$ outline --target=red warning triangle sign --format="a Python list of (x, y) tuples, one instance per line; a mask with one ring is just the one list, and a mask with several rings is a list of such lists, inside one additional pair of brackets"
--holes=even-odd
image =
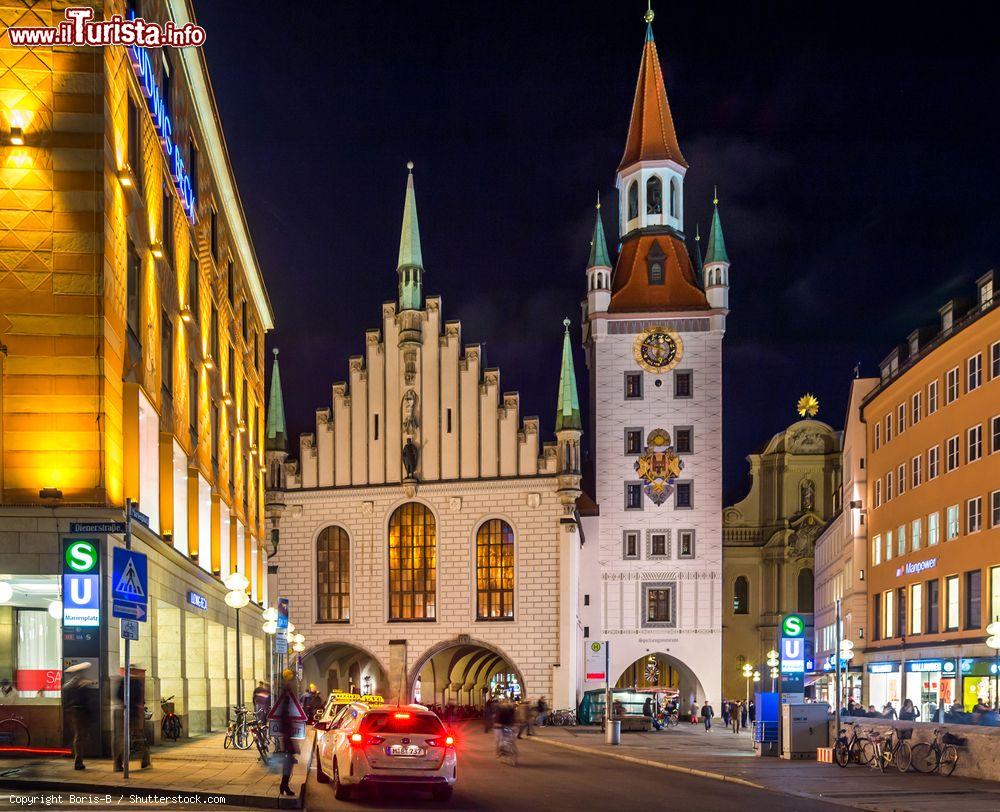
[(279, 696), (278, 700), (272, 707), (267, 716), (267, 720), (276, 720), (282, 718), (286, 713), (291, 722), (296, 723), (306, 722), (308, 718), (304, 712), (301, 705), (298, 700), (288, 688), (284, 688)]

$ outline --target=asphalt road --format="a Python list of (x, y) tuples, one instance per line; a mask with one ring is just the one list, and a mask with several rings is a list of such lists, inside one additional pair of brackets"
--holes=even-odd
[(427, 793), (413, 793), (397, 788), (384, 792), (380, 798), (336, 802), (331, 785), (318, 783), (312, 770), (306, 797), (307, 810), (379, 809), (518, 810), (571, 810), (578, 812), (597, 810), (679, 809), (688, 812), (733, 812), (738, 809), (774, 812), (842, 812), (843, 806), (808, 800), (733, 784), (585, 754), (527, 740), (521, 741), (517, 768), (498, 763), (492, 752), (492, 736), (485, 735), (478, 725), (464, 725), (459, 734), (459, 770), (453, 798), (446, 804), (432, 801)]

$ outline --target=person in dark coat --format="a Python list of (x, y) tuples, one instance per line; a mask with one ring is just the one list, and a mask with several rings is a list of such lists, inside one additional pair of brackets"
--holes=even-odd
[[(132, 745), (138, 745), (141, 755), (141, 765), (143, 769), (151, 767), (151, 760), (149, 746), (145, 733), (145, 706), (143, 681), (133, 674), (130, 679), (129, 695), (130, 754)], [(123, 771), (124, 747), (124, 732), (123, 725), (116, 725), (116, 731), (114, 753), (114, 771), (119, 772)], [(124, 698), (125, 680), (123, 676), (118, 688), (117, 697), (124, 708)]]
[(712, 728), (712, 719), (715, 714), (713, 709), (708, 700), (706, 699), (701, 709), (700, 715), (704, 723), (706, 732), (711, 732)]
[(83, 745), (90, 722), (90, 711), (87, 691), (94, 683), (82, 675), (92, 666), (87, 661), (68, 667), (64, 673), (70, 678), (63, 686), (62, 693), (68, 727), (72, 734), (72, 747), (74, 759), (74, 769), (79, 770), (85, 769), (83, 758)]
[[(294, 796), (294, 792), (290, 789), (289, 782), (298, 749), (293, 738), (294, 728), (291, 718), (291, 702), (284, 702), (281, 706), (281, 712), (279, 716), (279, 729), (283, 755), (282, 776), (279, 791), (282, 795)], [(296, 696), (296, 683), (294, 672), (290, 669), (286, 669), (282, 672), (283, 690), (288, 692), (292, 697)]]
[(654, 729), (658, 731), (662, 730), (662, 726), (657, 719), (654, 710), (652, 697), (647, 697), (644, 702), (642, 713), (644, 716), (650, 719)]

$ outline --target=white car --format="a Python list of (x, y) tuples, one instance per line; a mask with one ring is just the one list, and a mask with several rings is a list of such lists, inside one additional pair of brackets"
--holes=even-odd
[(317, 744), (317, 780), (322, 783), (333, 782), (336, 799), (348, 799), (355, 787), (370, 787), (374, 785), (404, 785), (429, 789), (434, 799), (444, 801), (451, 797), (457, 776), (457, 756), (454, 738), (436, 714), (419, 705), (369, 707), (363, 703), (353, 703), (333, 722), (338, 726), (326, 728)]

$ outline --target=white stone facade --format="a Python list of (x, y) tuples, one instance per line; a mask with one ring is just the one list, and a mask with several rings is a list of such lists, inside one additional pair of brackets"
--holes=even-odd
[[(581, 606), (582, 624), (589, 628), (590, 638), (610, 640), (612, 676), (616, 679), (630, 665), (644, 655), (660, 652), (677, 661), (682, 702), (720, 698), (722, 554), (721, 510), (722, 346), (724, 314), (710, 313), (645, 314), (635, 318), (605, 314), (591, 320), (587, 351), (592, 404), (591, 419), (599, 519), (586, 521), (581, 576), (581, 595), (589, 595), (589, 606)], [(685, 464), (680, 479), (693, 484), (693, 508), (675, 508), (672, 497), (659, 507), (643, 494), (641, 510), (625, 509), (625, 484), (639, 480), (634, 465), (638, 455), (625, 453), (625, 428), (641, 428), (643, 439), (656, 427), (675, 435), (678, 427), (693, 427), (692, 453), (680, 455)], [(633, 345), (638, 332), (654, 325), (676, 331), (683, 341), (683, 355), (675, 370), (693, 370), (692, 398), (675, 398), (673, 372), (658, 375), (642, 371), (635, 361)], [(643, 585), (674, 584), (677, 608), (674, 627), (651, 627), (644, 622)], [(625, 399), (624, 373), (642, 372), (642, 398)], [(652, 557), (648, 541), (651, 531), (663, 530), (668, 533), (667, 555)], [(695, 531), (694, 557), (679, 558), (678, 531)], [(625, 558), (624, 533), (639, 532), (638, 558)], [(587, 683), (584, 691), (601, 686)]]

